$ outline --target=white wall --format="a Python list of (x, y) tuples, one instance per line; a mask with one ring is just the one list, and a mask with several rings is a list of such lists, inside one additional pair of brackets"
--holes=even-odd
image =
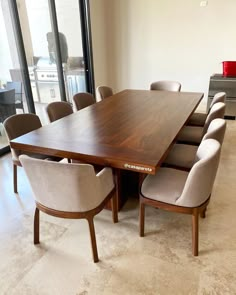
[[(117, 90), (128, 88), (148, 89), (152, 81), (164, 79), (177, 80), (181, 82), (183, 91), (200, 91), (207, 94), (210, 75), (216, 72), (222, 72), (221, 62), (225, 60), (236, 60), (236, 20), (235, 16), (236, 6), (236, 0), (209, 0), (207, 7), (200, 7), (200, 0), (180, 0), (176, 1), (170, 0), (92, 0), (91, 5), (102, 3), (106, 14), (104, 26), (100, 26), (96, 19), (92, 20), (93, 37), (96, 38), (102, 31), (106, 33), (106, 45), (96, 42), (94, 46), (94, 52), (106, 50), (107, 72), (107, 79), (102, 81)], [(104, 69), (100, 65), (100, 70), (96, 69), (96, 81), (102, 82), (99, 77), (101, 71), (104, 79)]]

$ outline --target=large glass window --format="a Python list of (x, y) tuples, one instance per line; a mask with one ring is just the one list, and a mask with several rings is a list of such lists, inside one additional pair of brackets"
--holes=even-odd
[[(55, 33), (52, 26), (52, 17), (50, 13), (49, 0), (34, 1), (30, 0), (18, 0), (17, 4), (20, 21), (27, 61), (33, 97), (35, 104), (36, 112), (40, 117), (43, 124), (49, 123), (45, 111), (45, 106), (50, 102), (63, 100), (60, 90), (60, 81), (58, 72), (57, 57), (57, 51), (55, 39)], [(80, 21), (79, 4), (77, 0), (55, 0), (56, 14), (56, 18), (58, 25), (58, 33), (61, 57), (63, 76), (63, 80), (65, 88), (66, 100), (72, 103), (72, 98), (75, 93), (82, 92), (86, 90), (84, 75), (84, 62), (82, 46)]]
[(50, 19), (49, 9), (47, 0), (36, 1), (26, 0), (17, 0), (17, 5), (23, 39), (31, 86), (36, 112), (40, 117), (43, 124), (48, 123), (47, 117), (45, 113), (45, 107), (48, 103), (61, 100), (59, 86), (57, 69), (55, 59), (55, 53), (54, 48), (55, 48)]
[(88, 89), (93, 92), (94, 88), (92, 62), (92, 53), (90, 43), (86, 40), (90, 40), (89, 19), (88, 11), (89, 9), (89, 0), (32, 0), (0, 0), (0, 39), (1, 43), (0, 50), (0, 152), (9, 149), (7, 139), (4, 132), (3, 121), (9, 116), (15, 113), (34, 112), (40, 117), (42, 124), (49, 124), (45, 108), (47, 104), (54, 101), (66, 100), (72, 103), (73, 94), (80, 92), (84, 92)]
[(8, 147), (8, 141), (3, 127), (3, 123), (6, 118), (14, 114), (19, 113), (27, 112), (28, 110), (26, 102), (19, 61), (14, 34), (11, 17), (10, 9), (7, 1), (0, 1), (0, 68), (0, 154)]

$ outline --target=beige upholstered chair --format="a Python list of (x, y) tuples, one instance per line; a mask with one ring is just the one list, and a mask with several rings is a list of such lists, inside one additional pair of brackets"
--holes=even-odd
[(190, 118), (187, 124), (187, 125), (198, 126), (204, 126), (207, 116), (209, 113), (213, 105), (218, 102), (222, 102), (225, 103), (226, 95), (226, 93), (224, 92), (220, 92), (215, 94), (209, 108), (208, 113), (201, 113), (195, 112)]
[(60, 163), (49, 161), (44, 161), (32, 158), (22, 155), (20, 159), (32, 188), (36, 204), (34, 220), (34, 244), (39, 244), (39, 210), (47, 214), (57, 217), (75, 219), (87, 219), (89, 226), (92, 250), (94, 262), (98, 262), (98, 257), (93, 218), (102, 210), (107, 202), (112, 198), (113, 222), (118, 222), (117, 207), (117, 199), (115, 191), (115, 187), (111, 168), (105, 168), (96, 175), (93, 166), (88, 164), (76, 164)]
[(96, 101), (93, 95), (89, 93), (83, 92), (79, 93), (78, 93), (73, 96), (73, 100), (75, 104), (76, 109), (77, 111), (82, 109), (86, 107), (95, 103), (96, 103)]
[(171, 168), (160, 168), (155, 175), (148, 175), (143, 182), (140, 195), (140, 237), (144, 236), (144, 225), (145, 205), (150, 205), (157, 208), (180, 213), (191, 214), (192, 216), (192, 251), (194, 256), (198, 256), (198, 220), (199, 214), (203, 217), (205, 217), (205, 212), (209, 201), (219, 162), (220, 152), (220, 143), (213, 139), (205, 139), (200, 145), (197, 152), (195, 163), (189, 173), (188, 172)]
[(98, 86), (96, 89), (96, 95), (98, 100), (103, 100), (105, 98), (109, 97), (113, 95), (113, 91), (112, 88), (105, 86)]
[(170, 91), (179, 92), (181, 89), (181, 84), (179, 82), (175, 81), (166, 81), (165, 80), (161, 81), (153, 82), (150, 86), (150, 90), (155, 90)]
[(195, 145), (199, 145), (209, 126), (212, 120), (218, 118), (224, 118), (225, 110), (225, 103), (219, 102), (213, 105), (208, 115), (204, 125), (203, 127), (199, 126), (184, 126), (177, 137), (177, 141), (181, 143), (191, 144)]
[[(4, 127), (9, 141), (15, 139), (15, 138), (30, 132), (37, 129), (41, 127), (42, 125), (38, 116), (34, 114), (29, 114), (25, 113), (27, 114), (17, 114), (12, 116), (8, 118), (4, 121)], [(14, 192), (17, 193), (17, 166), (21, 166), (19, 159), (21, 152), (17, 150), (13, 149), (11, 149), (12, 154), (13, 166), (13, 178)], [(49, 157), (47, 156), (38, 154), (30, 153), (26, 153), (29, 155), (33, 157), (42, 159), (47, 158)]]
[[(195, 161), (197, 151), (198, 147), (194, 145), (180, 144), (175, 144), (172, 148), (164, 162), (164, 166), (172, 167), (185, 170), (187, 171), (191, 169)], [(226, 121), (223, 119), (220, 118), (212, 120), (212, 121), (209, 126), (207, 132), (204, 136), (202, 140), (209, 139), (214, 139), (216, 140), (222, 145), (225, 133), (226, 127)]]
[(59, 102), (53, 102), (48, 104), (46, 108), (46, 113), (47, 111), (48, 117), (50, 122), (53, 122), (64, 117), (73, 113), (73, 110), (71, 104), (67, 102), (61, 101), (57, 101)]

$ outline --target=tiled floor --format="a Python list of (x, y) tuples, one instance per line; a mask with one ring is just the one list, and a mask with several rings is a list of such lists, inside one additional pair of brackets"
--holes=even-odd
[(87, 222), (80, 220), (63, 220), (41, 214), (41, 244), (37, 246), (33, 245), (32, 238), (34, 204), (28, 183), (22, 168), (19, 169), (19, 195), (14, 195), (12, 185), (12, 171), (10, 155), (0, 158), (0, 270), (0, 294), (35, 295), (59, 295), (114, 294), (140, 295), (161, 294), (231, 295), (236, 294), (236, 202), (235, 194), (236, 188), (236, 121), (228, 121), (227, 131), (221, 157), (221, 161), (206, 219), (200, 219), (200, 228), (199, 257), (193, 257), (191, 253), (191, 217), (187, 215), (182, 215), (149, 208), (146, 212), (146, 234), (144, 238), (140, 238), (138, 234), (138, 200), (130, 199), (119, 214), (119, 224), (113, 224), (111, 220), (111, 212), (104, 210), (95, 219), (95, 224), (100, 262), (95, 265), (92, 260)]

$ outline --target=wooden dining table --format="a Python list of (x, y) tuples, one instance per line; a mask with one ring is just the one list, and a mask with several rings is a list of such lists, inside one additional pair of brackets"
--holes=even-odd
[(180, 131), (186, 123), (200, 102), (203, 97), (203, 93), (189, 92), (174, 92), (150, 90), (135, 90), (127, 89), (86, 108), (15, 139), (10, 142), (12, 148), (26, 152), (31, 152), (65, 158), (73, 159), (88, 163), (112, 167), (116, 175), (119, 203), (119, 208), (123, 205), (121, 191), (121, 184), (119, 180), (120, 171), (127, 170), (138, 172), (140, 175), (147, 174), (155, 174), (162, 163)]

